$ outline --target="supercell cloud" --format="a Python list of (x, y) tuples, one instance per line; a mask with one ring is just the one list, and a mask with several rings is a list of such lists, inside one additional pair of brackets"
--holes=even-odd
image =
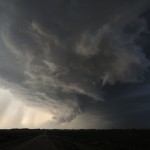
[[(148, 40), (150, 33), (149, 14), (150, 4), (149, 0), (126, 0), (121, 1), (119, 0), (111, 1), (107, 0), (103, 1), (79, 0), (75, 1), (71, 0), (24, 0), (0, 0), (0, 85), (2, 96), (0, 99), (0, 108), (2, 124), (0, 128), (19, 127), (23, 127), (70, 128), (98, 128), (121, 127), (136, 127), (136, 122), (130, 122), (134, 116), (141, 116), (146, 113), (140, 110), (138, 105), (145, 106), (147, 97), (143, 100), (142, 104), (136, 96), (137, 91), (143, 91), (144, 86), (149, 82), (147, 77), (149, 73), (149, 69), (150, 63), (148, 49), (149, 49)], [(16, 114), (10, 115), (15, 110)], [(42, 115), (43, 120), (38, 120)], [(131, 119), (127, 117), (131, 114)], [(87, 120), (91, 120), (90, 124)]]

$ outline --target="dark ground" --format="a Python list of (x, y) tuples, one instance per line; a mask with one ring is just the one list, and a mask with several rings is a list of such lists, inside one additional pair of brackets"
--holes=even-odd
[(150, 149), (150, 130), (130, 129), (107, 130), (53, 130), (31, 129), (12, 129), (10, 130), (0, 130), (0, 150), (23, 150), (27, 149), (29, 150), (29, 147), (35, 148), (37, 150), (37, 146), (40, 150), (40, 145), (42, 150), (51, 149), (47, 147), (55, 147), (52, 149), (63, 150), (146, 150)]

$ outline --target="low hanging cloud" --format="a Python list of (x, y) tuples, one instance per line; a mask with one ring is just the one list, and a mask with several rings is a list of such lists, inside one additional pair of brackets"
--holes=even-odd
[[(145, 11), (149, 2), (145, 0), (143, 4), (139, 1), (133, 3), (125, 1), (123, 6), (117, 0), (109, 9), (107, 13), (103, 8), (99, 9), (96, 6), (97, 4), (106, 6), (107, 5), (97, 1), (91, 7), (95, 7), (97, 13), (91, 11), (90, 8), (90, 1), (84, 2), (88, 5), (83, 5), (83, 1), (75, 3), (71, 0), (68, 4), (64, 1), (55, 1), (37, 2), (35, 7), (35, 0), (23, 2), (23, 1), (2, 2), (0, 6), (4, 9), (1, 17), (5, 18), (1, 24), (0, 29), (1, 41), (1, 48), (0, 53), (5, 59), (1, 60), (0, 69), (0, 76), (3, 81), (3, 86), (4, 86), (15, 93), (22, 95), (23, 99), (32, 105), (36, 105), (46, 108), (52, 116), (53, 121), (58, 124), (71, 121), (83, 112), (83, 108), (82, 107), (85, 99), (95, 103), (99, 103), (105, 100), (102, 90), (105, 84), (128, 83), (133, 83), (143, 80), (143, 73), (148, 70), (150, 62), (146, 57), (141, 47), (135, 44), (135, 39), (143, 32), (147, 32), (146, 23), (138, 16)], [(137, 31), (133, 34), (127, 34), (124, 30), (127, 25), (135, 22), (138, 24)], [(94, 15), (96, 20), (92, 20), (92, 24), (88, 19), (88, 15), (92, 19)], [(88, 7), (89, 11), (83, 12), (84, 8), (81, 7)], [(103, 13), (103, 17), (95, 16), (98, 13)], [(9, 11), (7, 12), (5, 8), (8, 5)], [(122, 10), (116, 6), (121, 5)], [(81, 19), (85, 19), (86, 25)], [(79, 24), (79, 28), (73, 24)], [(56, 13), (54, 8), (59, 9)], [(80, 9), (78, 13), (76, 7)], [(133, 18), (129, 15), (133, 13)], [(84, 99), (79, 98), (83, 95)], [(111, 14), (111, 18), (107, 17)], [(65, 14), (62, 16), (61, 12)]]

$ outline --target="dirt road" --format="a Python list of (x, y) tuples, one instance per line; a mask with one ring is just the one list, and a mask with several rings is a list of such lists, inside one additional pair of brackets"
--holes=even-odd
[(49, 138), (49, 137), (45, 135), (41, 135), (37, 137), (36, 137), (33, 139), (19, 146), (12, 150), (57, 150), (57, 149), (50, 139)]

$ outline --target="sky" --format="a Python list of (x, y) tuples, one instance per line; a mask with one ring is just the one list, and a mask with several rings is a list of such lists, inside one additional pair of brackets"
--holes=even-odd
[(61, 129), (87, 129), (92, 128), (96, 129), (129, 128), (150, 128), (150, 25), (150, 0), (51, 0), (0, 0), (0, 123), (0, 128), (45, 128), (52, 129), (56, 128)]

